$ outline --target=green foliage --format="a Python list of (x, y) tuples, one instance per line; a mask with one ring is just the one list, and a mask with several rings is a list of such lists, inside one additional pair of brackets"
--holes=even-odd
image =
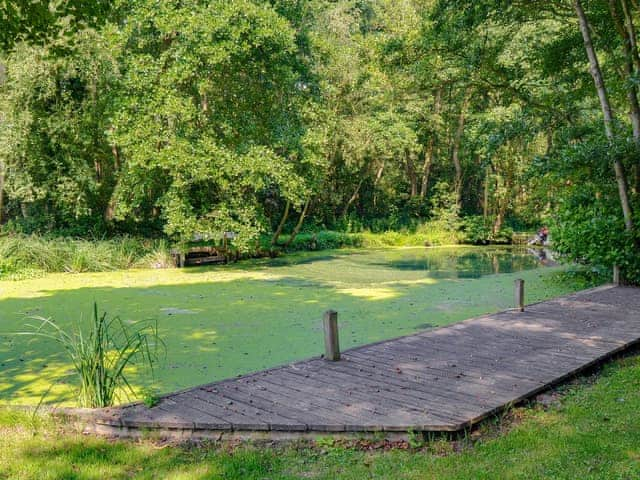
[(440, 182), (435, 185), (433, 195), (431, 199), (432, 207), (431, 211), (433, 219), (447, 230), (452, 232), (460, 229), (460, 206), (455, 191), (451, 189), (449, 185), (445, 182)]
[(298, 151), (301, 132), (297, 118), (301, 92), (296, 86), (299, 77), (296, 71), (294, 32), (286, 21), (265, 3), (244, 0), (239, 2), (213, 1), (205, 5), (196, 1), (183, 2), (180, 6), (152, 1), (137, 2), (130, 13), (133, 20), (118, 32), (124, 63), (123, 89), (120, 93), (111, 138), (121, 149), (127, 161), (114, 194), (116, 218), (151, 218), (158, 206), (165, 221), (165, 231), (176, 239), (189, 241), (195, 234), (215, 235), (227, 230), (238, 232), (237, 248), (247, 249), (265, 227), (261, 199), (275, 193), (297, 203), (305, 192), (304, 181), (297, 175), (290, 159)]
[(409, 446), (414, 449), (419, 449), (425, 446), (425, 437), (424, 432), (417, 432), (413, 430), (409, 430), (407, 433), (408, 441)]
[(108, 0), (96, 0), (89, 2), (78, 0), (43, 0), (27, 2), (18, 2), (3, 0), (0, 4), (0, 20), (2, 27), (0, 31), (0, 49), (10, 49), (18, 42), (25, 40), (31, 42), (44, 42), (61, 35), (67, 35), (75, 29), (95, 26), (101, 23), (113, 13), (113, 2)]
[(70, 361), (80, 384), (78, 396), (78, 403), (80, 407), (99, 408), (112, 406), (124, 394), (134, 393), (128, 378), (127, 369), (136, 364), (149, 367), (153, 372), (153, 366), (159, 359), (158, 353), (163, 344), (158, 335), (157, 323), (149, 322), (139, 322), (132, 325), (126, 325), (118, 317), (108, 318), (107, 313), (98, 314), (98, 306), (94, 302), (93, 321), (87, 333), (79, 326), (75, 332), (67, 332), (57, 325), (53, 320), (41, 317), (33, 317), (40, 325), (27, 325), (32, 329), (21, 335), (39, 336), (59, 344)]
[[(119, 168), (106, 134), (110, 127), (108, 119), (114, 85), (117, 81), (117, 65), (104, 37), (91, 30), (76, 33), (72, 41), (64, 38), (43, 46), (18, 45), (6, 60), (7, 78), (5, 83), (0, 82), (0, 109), (3, 119), (0, 123), (0, 167), (4, 166), (6, 207), (12, 217), (24, 216), (25, 222), (39, 223), (42, 229), (62, 228), (91, 223), (103, 223), (114, 186), (114, 173)], [(56, 56), (52, 53), (57, 49), (65, 49), (65, 56)]]
[(464, 218), (462, 222), (462, 229), (464, 233), (464, 242), (476, 245), (499, 244), (511, 244), (514, 232), (510, 227), (503, 226), (498, 233), (494, 233), (493, 228), (495, 221), (494, 217), (485, 218), (482, 216), (470, 216)]
[(640, 283), (640, 260), (638, 256), (638, 236), (634, 233), (629, 233), (625, 229), (616, 204), (608, 209), (602, 205), (595, 204), (581, 208), (560, 209), (552, 232), (555, 249), (569, 260), (591, 265), (599, 272), (610, 272), (614, 264), (620, 266), (625, 280), (632, 283)]
[(149, 408), (156, 406), (160, 402), (160, 398), (156, 391), (152, 389), (143, 389), (142, 394), (142, 401), (145, 406)]
[(403, 231), (389, 231), (380, 233), (364, 232), (359, 234), (362, 239), (362, 246), (370, 248), (383, 247), (426, 246), (426, 247), (433, 246), (454, 245), (463, 243), (463, 237), (460, 231), (450, 229), (450, 223), (439, 221), (430, 221), (418, 226), (412, 231), (407, 230)]
[[(331, 231), (323, 231), (315, 233), (306, 233), (298, 234), (294, 240), (287, 248), (288, 251), (309, 251), (335, 249), (350, 247), (358, 247), (362, 245), (361, 237), (357, 235)], [(289, 238), (287, 235), (282, 235), (281, 240), (285, 245)]]
[(549, 178), (561, 178), (565, 184), (562, 189), (555, 190), (556, 213), (549, 219), (552, 225), (551, 236), (554, 248), (569, 261), (590, 265), (594, 269), (609, 278), (613, 265), (619, 265), (627, 282), (637, 284), (640, 280), (640, 259), (638, 255), (638, 233), (626, 231), (621, 212), (617, 188), (611, 176), (607, 174), (616, 156), (629, 165), (637, 160), (635, 147), (624, 139), (620, 139), (613, 145), (606, 147), (597, 138), (590, 141), (560, 149), (541, 166), (549, 171)]
[(596, 267), (579, 267), (565, 270), (557, 273), (551, 280), (558, 284), (565, 284), (569, 283), (575, 285), (582, 290), (595, 287), (611, 281), (611, 272), (601, 270)]

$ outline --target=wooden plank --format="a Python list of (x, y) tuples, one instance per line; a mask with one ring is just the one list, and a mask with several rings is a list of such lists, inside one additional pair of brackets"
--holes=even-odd
[[(363, 425), (370, 417), (346, 403), (340, 404), (322, 395), (307, 396), (301, 389), (299, 385), (289, 384), (284, 385), (270, 382), (271, 378), (267, 376), (260, 379), (260, 382), (256, 382), (253, 386), (261, 397), (267, 398), (277, 403), (283, 409), (294, 409), (303, 415), (307, 412), (312, 412), (322, 418), (312, 418), (313, 421), (308, 423), (309, 427), (313, 429), (320, 428), (324, 430), (333, 422), (343, 426), (347, 429), (354, 425)], [(277, 378), (281, 376), (282, 372), (278, 372)]]
[(459, 411), (446, 408), (426, 408), (434, 405), (434, 397), (422, 398), (418, 395), (406, 395), (383, 384), (339, 372), (334, 369), (330, 372), (315, 371), (309, 375), (293, 371), (286, 373), (296, 377), (295, 382), (302, 383), (311, 380), (325, 386), (325, 394), (332, 386), (339, 385), (342, 389), (343, 395), (349, 398), (369, 401), (375, 405), (378, 413), (394, 412), (400, 409), (430, 416), (430, 422), (449, 423), (463, 421)]
[(286, 417), (276, 414), (267, 407), (256, 402), (249, 402), (250, 399), (242, 398), (242, 399), (232, 396), (214, 394), (200, 390), (190, 392), (186, 400), (194, 402), (202, 411), (211, 411), (211, 409), (231, 423), (233, 430), (254, 430), (256, 425), (261, 426), (256, 430), (272, 430), (303, 431), (307, 430), (306, 423), (290, 417)]
[(488, 377), (486, 382), (471, 382), (461, 376), (457, 378), (450, 378), (412, 370), (399, 370), (395, 367), (379, 365), (375, 367), (362, 361), (353, 366), (368, 372), (375, 371), (387, 381), (396, 384), (398, 378), (412, 382), (410, 388), (416, 391), (423, 391), (441, 398), (445, 404), (455, 404), (457, 409), (463, 406), (493, 407), (498, 403), (506, 398), (510, 398), (514, 391), (527, 390), (541, 384), (537, 382), (509, 381)]
[[(349, 375), (341, 375), (334, 371), (328, 374), (318, 371), (308, 375), (301, 372), (290, 371), (281, 373), (273, 382), (292, 382), (297, 384), (300, 390), (313, 395), (321, 392), (336, 402), (344, 404), (357, 402), (359, 407), (368, 415), (388, 415), (400, 411), (408, 411), (425, 414), (424, 401), (409, 397), (393, 396), (391, 391), (380, 389), (381, 385), (374, 382), (367, 382)], [(451, 421), (453, 418), (440, 415), (439, 420)]]
[(431, 348), (456, 348), (456, 352), (463, 354), (473, 352), (475, 357), (490, 360), (509, 358), (521, 358), (525, 355), (544, 351), (554, 356), (567, 356), (571, 358), (583, 355), (586, 351), (588, 356), (592, 355), (587, 351), (608, 351), (611, 347), (611, 342), (604, 345), (596, 339), (579, 341), (571, 338), (561, 338), (547, 337), (547, 343), (536, 338), (526, 337), (521, 338), (504, 336), (499, 333), (492, 332), (489, 334), (453, 335), (442, 338), (422, 337), (418, 340), (407, 342), (407, 346), (416, 345)]
[[(294, 399), (286, 395), (281, 391), (274, 392), (270, 390), (261, 383), (256, 382), (251, 385), (245, 385), (236, 389), (231, 386), (223, 387), (219, 390), (220, 394), (227, 398), (246, 405), (251, 400), (251, 404), (264, 410), (268, 410), (280, 415), (283, 414), (295, 420), (297, 424), (304, 424), (307, 428), (310, 423), (320, 425), (326, 423), (327, 417), (321, 414), (336, 416), (330, 411), (324, 411), (321, 407), (317, 407), (312, 410), (301, 408), (296, 404)], [(276, 430), (288, 430), (290, 424), (283, 422), (277, 424), (274, 422), (271, 427)], [(345, 423), (337, 422), (337, 428), (343, 429)], [(348, 420), (353, 419), (349, 416)]]
[[(488, 360), (483, 356), (470, 353), (463, 354), (454, 348), (447, 349), (446, 345), (436, 343), (429, 346), (428, 350), (433, 355), (429, 357), (420, 355), (421, 351), (419, 348), (407, 348), (400, 352), (389, 353), (385, 352), (376, 352), (375, 356), (357, 351), (351, 351), (346, 354), (346, 358), (358, 358), (364, 360), (369, 360), (374, 357), (383, 358), (390, 363), (397, 363), (398, 368), (402, 368), (404, 363), (420, 363), (425, 370), (432, 371), (436, 375), (443, 371), (442, 376), (450, 376), (462, 375), (468, 380), (483, 379), (498, 374), (503, 378), (528, 382), (541, 382), (539, 371), (531, 367), (529, 359), (513, 359), (508, 370), (504, 369), (504, 360)], [(555, 374), (556, 370), (551, 371), (545, 370), (547, 374)]]
[[(427, 382), (416, 380), (405, 375), (399, 375), (391, 371), (387, 372), (382, 368), (372, 368), (362, 365), (356, 365), (352, 363), (343, 362), (332, 367), (356, 378), (374, 380), (379, 384), (385, 384), (403, 390), (418, 393), (426, 400), (430, 403), (442, 406), (442, 410), (446, 413), (451, 411), (450, 407), (456, 412), (462, 413), (477, 410), (477, 408), (482, 408), (492, 406), (487, 404), (485, 399), (479, 398), (475, 395), (467, 393), (460, 394), (439, 388), (436, 382)], [(451, 404), (455, 400), (455, 405)]]
[[(564, 351), (556, 348), (550, 343), (549, 347), (537, 346), (532, 343), (516, 349), (510, 348), (506, 345), (492, 345), (486, 342), (474, 350), (475, 343), (472, 338), (466, 339), (457, 339), (455, 346), (448, 342), (426, 340), (417, 344), (405, 344), (402, 350), (394, 349), (367, 351), (357, 351), (353, 354), (362, 354), (374, 358), (378, 355), (382, 355), (391, 360), (409, 353), (414, 355), (420, 360), (429, 362), (429, 357), (423, 357), (419, 354), (425, 349), (434, 352), (448, 351), (461, 359), (460, 365), (469, 355), (473, 355), (473, 363), (483, 370), (488, 366), (499, 364), (504, 365), (505, 361), (512, 362), (514, 366), (509, 370), (517, 373), (518, 369), (514, 367), (520, 365), (525, 369), (523, 373), (535, 373), (535, 369), (547, 364), (539, 361), (550, 362), (551, 373), (556, 371), (555, 361), (560, 357), (569, 361), (591, 359), (595, 353), (608, 351), (612, 348), (591, 348), (591, 353), (587, 354), (583, 349), (573, 349), (569, 351)], [(537, 362), (534, 366), (530, 364), (533, 360)]]
[(185, 400), (183, 396), (177, 399), (169, 398), (164, 399), (158, 407), (169, 413), (181, 418), (189, 419), (193, 424), (194, 428), (198, 429), (227, 430), (231, 430), (231, 424), (223, 419), (213, 415), (207, 410), (199, 409), (197, 405), (189, 398)]
[[(240, 396), (249, 394), (264, 401), (272, 403), (275, 407), (287, 412), (305, 417), (314, 422), (318, 422), (318, 425), (326, 423), (327, 419), (332, 419), (343, 426), (348, 422), (360, 420), (360, 417), (355, 416), (345, 412), (337, 412), (334, 405), (320, 398), (308, 398), (304, 396), (300, 396), (298, 391), (290, 385), (286, 388), (278, 387), (270, 383), (264, 376), (249, 383), (232, 385), (225, 386), (223, 392), (227, 395), (234, 393)], [(309, 416), (308, 412), (312, 412)]]

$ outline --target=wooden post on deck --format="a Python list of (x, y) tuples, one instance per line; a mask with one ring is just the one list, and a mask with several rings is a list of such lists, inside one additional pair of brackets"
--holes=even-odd
[(620, 268), (618, 265), (614, 265), (613, 268), (613, 284), (617, 286), (621, 285), (621, 275)]
[(340, 360), (340, 352), (338, 330), (338, 312), (331, 310), (325, 312), (323, 320), (325, 341), (325, 359), (331, 361), (336, 361)]
[(516, 307), (520, 312), (524, 312), (525, 308), (524, 307), (524, 284), (526, 282), (522, 279), (516, 279), (515, 282), (515, 301)]

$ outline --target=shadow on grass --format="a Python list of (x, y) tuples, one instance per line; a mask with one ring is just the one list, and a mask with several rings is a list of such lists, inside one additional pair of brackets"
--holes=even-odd
[(132, 444), (128, 442), (111, 442), (100, 439), (86, 438), (71, 436), (52, 443), (43, 439), (39, 442), (31, 440), (20, 453), (20, 463), (24, 470), (32, 471), (33, 475), (25, 478), (41, 478), (44, 471), (49, 478), (84, 479), (183, 478), (193, 480), (218, 479), (265, 479), (271, 473), (284, 470), (283, 460), (269, 450), (263, 451), (239, 450), (231, 454), (209, 445), (205, 448), (185, 445), (168, 448), (155, 447), (150, 441), (140, 444)]

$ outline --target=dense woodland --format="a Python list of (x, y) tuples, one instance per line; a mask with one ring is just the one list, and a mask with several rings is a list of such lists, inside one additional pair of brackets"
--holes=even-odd
[(640, 279), (637, 251), (640, 174), (640, 56), (637, 45), (640, 4), (637, 0), (188, 0), (173, 2), (154, 0), (5, 2), (0, 3), (0, 220), (5, 231), (52, 232), (77, 236), (127, 233), (183, 240), (197, 234), (236, 231), (240, 249), (267, 233), (277, 245), (281, 235), (309, 230), (376, 231), (438, 227), (473, 230), (476, 240), (493, 241), (507, 228), (529, 229), (549, 223), (556, 248), (571, 258), (608, 267), (621, 263), (629, 278)]

